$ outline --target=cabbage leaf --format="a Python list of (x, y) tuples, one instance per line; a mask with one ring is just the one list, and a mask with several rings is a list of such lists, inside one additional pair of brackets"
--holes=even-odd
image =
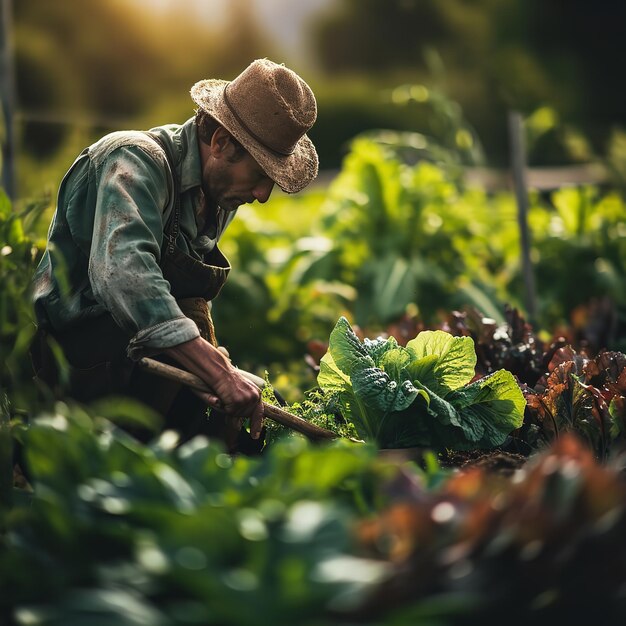
[(443, 331), (423, 331), (403, 348), (393, 337), (359, 340), (346, 319), (341, 317), (330, 335), (329, 349), (321, 360), (317, 385), (337, 402), (345, 419), (353, 424), (359, 436), (382, 447), (404, 447), (417, 446), (460, 449), (489, 448), (502, 444), (510, 432), (522, 425), (525, 401), (517, 382), (511, 373), (503, 370), (473, 382), (476, 356), (472, 339), (468, 337), (456, 337)]

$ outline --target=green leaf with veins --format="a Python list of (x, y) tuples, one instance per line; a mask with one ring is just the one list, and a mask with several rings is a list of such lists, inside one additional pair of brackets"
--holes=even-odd
[(444, 397), (451, 391), (457, 389), (471, 381), (475, 373), (476, 357), (473, 340), (469, 337), (455, 337), (443, 331), (423, 331), (414, 339), (408, 342), (406, 347), (414, 355), (414, 361), (408, 369), (412, 379), (416, 379), (439, 395)]
[(522, 424), (525, 400), (512, 374), (503, 370), (468, 385), (473, 376), (476, 357), (471, 338), (453, 336), (442, 331), (424, 331), (402, 348), (394, 338), (360, 341), (345, 318), (341, 318), (331, 333), (328, 352), (321, 360), (318, 383), (323, 392), (336, 399), (346, 420), (351, 422), (360, 436), (388, 447), (409, 446), (427, 446), (463, 449), (501, 445), (509, 433)]

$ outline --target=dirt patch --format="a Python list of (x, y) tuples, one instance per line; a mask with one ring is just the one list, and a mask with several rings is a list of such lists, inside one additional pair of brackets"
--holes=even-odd
[(450, 451), (441, 455), (439, 459), (442, 466), (463, 470), (475, 468), (480, 468), (488, 472), (510, 475), (523, 466), (529, 460), (525, 456), (496, 449), (488, 451), (478, 450), (462, 452), (456, 451)]

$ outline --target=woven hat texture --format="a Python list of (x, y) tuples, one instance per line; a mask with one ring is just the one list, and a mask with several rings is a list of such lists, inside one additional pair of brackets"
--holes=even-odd
[(251, 63), (241, 74), (231, 81), (215, 79), (201, 80), (191, 88), (191, 96), (196, 104), (214, 118), (236, 138), (283, 191), (293, 193), (301, 190), (317, 176), (319, 160), (314, 145), (306, 134), (316, 120), (317, 108), (314, 94), (306, 82), (290, 69), (266, 59), (258, 59)]

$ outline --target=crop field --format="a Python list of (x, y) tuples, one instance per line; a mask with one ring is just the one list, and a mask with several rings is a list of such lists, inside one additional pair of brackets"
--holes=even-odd
[[(154, 413), (129, 399), (112, 397), (87, 406), (57, 398), (33, 383), (28, 350), (35, 328), (26, 290), (44, 246), (44, 205), (14, 210), (4, 194), (0, 199), (0, 327), (1, 366), (0, 495), (0, 622), (9, 625), (331, 624), (428, 625), (568, 623), (621, 624), (626, 617), (626, 207), (618, 186), (560, 188), (549, 194), (531, 194), (529, 216), (538, 308), (532, 321), (525, 312), (516, 206), (511, 192), (490, 193), (465, 183), (453, 170), (430, 162), (406, 163), (383, 142), (360, 137), (330, 185), (293, 198), (277, 195), (260, 216), (245, 206), (225, 237), (224, 246), (235, 270), (213, 307), (217, 331), (234, 361), (266, 379), (265, 402), (285, 398), (288, 411), (336, 433), (336, 440), (319, 444), (267, 420), (263, 450), (252, 456), (227, 454), (221, 443), (199, 436), (181, 442), (173, 431), (160, 432)], [(153, 430), (152, 440), (140, 444), (126, 429), (137, 424)]]

